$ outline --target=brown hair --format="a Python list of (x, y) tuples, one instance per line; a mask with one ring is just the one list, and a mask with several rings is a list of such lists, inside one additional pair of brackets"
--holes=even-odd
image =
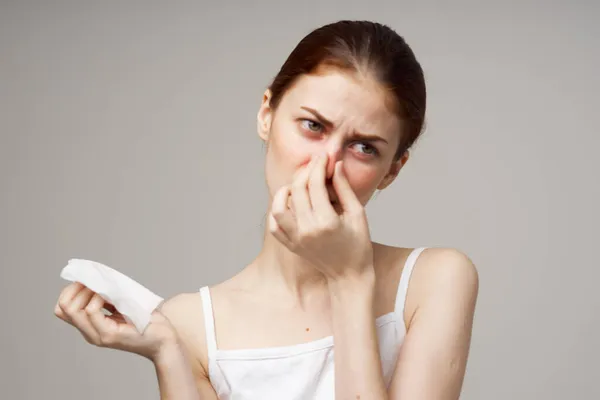
[(413, 52), (404, 39), (388, 26), (376, 22), (344, 20), (328, 24), (314, 30), (302, 39), (292, 51), (269, 87), (272, 93), (270, 105), (275, 110), (282, 97), (298, 77), (304, 74), (315, 73), (318, 68), (324, 66), (332, 66), (374, 77), (393, 95), (399, 115), (404, 122), (404, 130), (400, 136), (400, 143), (396, 153), (395, 160), (412, 146), (423, 130), (426, 106), (426, 90), (423, 71)]

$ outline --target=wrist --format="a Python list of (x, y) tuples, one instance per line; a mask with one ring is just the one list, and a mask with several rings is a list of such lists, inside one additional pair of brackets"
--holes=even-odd
[(327, 280), (330, 293), (334, 295), (344, 295), (347, 293), (369, 293), (374, 289), (375, 283), (375, 275), (374, 268), (370, 266), (357, 271), (358, 270), (350, 270), (336, 277), (329, 277)]
[(363, 306), (370, 307), (374, 301), (375, 283), (375, 274), (373, 268), (366, 268), (359, 274), (347, 274), (338, 278), (328, 280), (328, 286), (332, 305), (334, 308), (345, 307), (352, 309), (357, 306), (359, 307)]

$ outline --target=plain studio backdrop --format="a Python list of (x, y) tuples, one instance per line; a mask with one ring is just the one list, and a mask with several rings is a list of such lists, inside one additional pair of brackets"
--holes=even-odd
[(263, 174), (264, 148), (256, 133), (256, 114), (264, 90), (296, 43), (316, 26), (341, 19), (373, 19), (390, 25), (406, 38), (425, 69), (429, 95), (427, 128), (398, 179), (367, 206), (374, 240), (401, 246), (449, 246), (464, 250), (478, 266), (481, 283), (470, 357), (462, 399), (600, 399), (598, 262), (599, 140), (600, 7), (590, 2), (422, 1), (258, 2), (4, 1), (0, 5), (0, 217), (1, 261), (0, 397), (4, 399), (159, 399), (153, 365), (136, 355), (89, 346), (76, 329), (52, 315), (59, 291), (68, 283), (58, 277), (69, 258), (87, 258), (115, 267), (166, 298), (226, 279), (245, 266), (259, 251), (267, 198)]

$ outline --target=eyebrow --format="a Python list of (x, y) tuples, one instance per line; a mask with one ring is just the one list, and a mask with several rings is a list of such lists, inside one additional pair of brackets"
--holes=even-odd
[[(329, 128), (333, 127), (334, 124), (317, 111), (309, 107), (301, 106), (300, 108), (314, 115), (318, 122), (324, 125)], [(387, 140), (380, 136), (355, 132), (353, 136), (357, 139), (370, 142), (375, 142), (380, 141), (388, 144)]]

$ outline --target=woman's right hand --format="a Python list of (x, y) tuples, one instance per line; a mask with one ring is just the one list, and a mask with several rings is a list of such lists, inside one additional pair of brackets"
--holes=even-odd
[[(87, 342), (97, 346), (121, 350), (141, 355), (154, 362), (167, 350), (177, 346), (177, 335), (173, 326), (165, 316), (157, 310), (152, 314), (150, 323), (142, 334), (130, 323), (110, 304), (105, 302), (102, 297), (85, 286), (78, 282), (73, 282), (63, 289), (55, 307), (55, 316), (72, 325), (79, 330)], [(102, 310), (104, 308), (113, 315), (106, 315)]]

